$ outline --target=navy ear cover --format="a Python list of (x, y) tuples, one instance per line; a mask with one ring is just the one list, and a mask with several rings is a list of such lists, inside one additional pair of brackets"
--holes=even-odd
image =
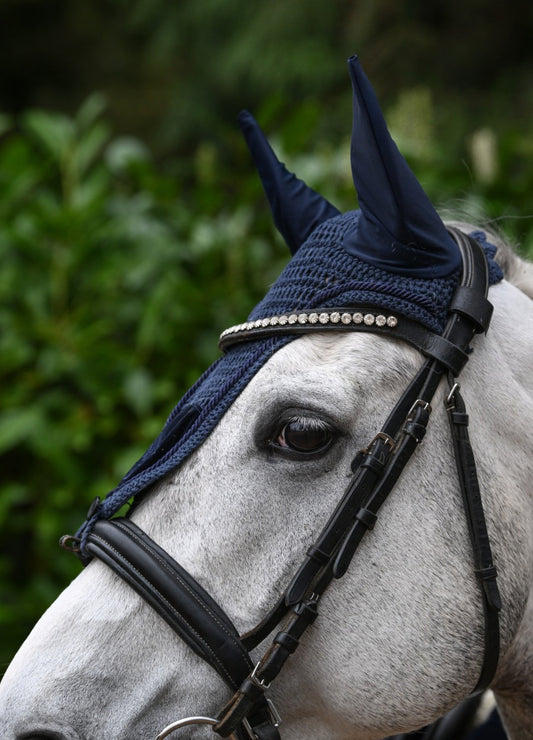
[(244, 110), (239, 116), (239, 123), (259, 175), (272, 212), (275, 225), (287, 244), (293, 255), (318, 225), (340, 213), (333, 205), (289, 171), (278, 159), (253, 116)]
[(436, 278), (448, 276), (460, 268), (460, 255), (457, 247), (430, 201), (394, 142), (389, 133), (376, 96), (357, 58), (353, 56), (348, 61), (353, 90), (353, 122), (351, 146), (351, 165), (354, 184), (358, 194), (361, 216), (350, 233), (345, 234), (344, 247), (348, 253), (395, 274), (419, 278)]

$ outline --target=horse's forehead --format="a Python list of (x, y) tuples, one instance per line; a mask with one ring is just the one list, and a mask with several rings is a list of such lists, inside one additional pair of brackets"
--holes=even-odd
[(334, 333), (329, 335), (316, 334), (304, 336), (290, 343), (275, 353), (254, 378), (242, 395), (242, 402), (259, 408), (259, 398), (270, 398), (274, 396), (306, 400), (317, 394), (321, 397), (324, 404), (339, 395), (359, 396), (363, 393), (370, 393), (377, 385), (386, 386), (387, 382), (409, 377), (417, 367), (418, 353), (402, 343), (367, 334)]

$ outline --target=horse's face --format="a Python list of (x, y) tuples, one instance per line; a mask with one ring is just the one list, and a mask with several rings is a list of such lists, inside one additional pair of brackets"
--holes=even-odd
[[(344, 491), (355, 452), (370, 441), (422, 360), (416, 351), (373, 335), (304, 336), (282, 349), (257, 374), (201, 447), (139, 506), (133, 518), (206, 587), (242, 631), (251, 628), (277, 599)], [(425, 440), (382, 509), (376, 528), (365, 537), (345, 578), (332, 584), (321, 601), (319, 617), (274, 685), (273, 697), (285, 721), (283, 736), (289, 739), (378, 738), (425, 724), (469, 693), (477, 681), (483, 654), (483, 616), (479, 591), (473, 574), (469, 541), (440, 391)], [(184, 716), (217, 713), (229, 697), (219, 678), (195, 656), (153, 611), (103, 564), (94, 562), (72, 583), (41, 620), (9, 669), (0, 698), (0, 733), (3, 738), (150, 739), (171, 721)], [(480, 344), (463, 375), (475, 446), (504, 604), (502, 631), (504, 652), (525, 606), (531, 523), (525, 497), (533, 471), (523, 452), (532, 444), (526, 415), (518, 414), (515, 399), (531, 403), (523, 393), (528, 356), (517, 341), (520, 306), (528, 308), (528, 298), (514, 308), (519, 293), (504, 283), (492, 291), (506, 311), (497, 312), (489, 338)], [(516, 495), (501, 498), (513, 469)], [(495, 428), (505, 430), (494, 449)], [(495, 366), (500, 382), (495, 393)], [(294, 444), (309, 451), (294, 453)]]

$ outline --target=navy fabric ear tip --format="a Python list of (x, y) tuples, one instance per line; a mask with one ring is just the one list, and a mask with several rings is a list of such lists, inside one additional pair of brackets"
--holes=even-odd
[(287, 244), (293, 255), (317, 226), (330, 218), (339, 215), (339, 211), (323, 197), (286, 169), (285, 165), (279, 161), (255, 119), (248, 111), (243, 111), (239, 114), (238, 121), (256, 167), (272, 211), (275, 225)]
[(359, 222), (345, 239), (344, 248), (351, 254), (394, 273), (411, 277), (432, 278), (449, 276), (460, 267), (460, 255), (456, 245), (389, 133), (375, 93), (364, 72), (357, 57), (353, 56), (348, 61), (353, 90), (353, 123), (351, 149), (352, 174), (361, 210)]

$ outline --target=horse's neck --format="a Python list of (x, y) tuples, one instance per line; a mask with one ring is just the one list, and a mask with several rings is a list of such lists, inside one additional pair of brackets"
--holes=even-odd
[[(510, 738), (514, 740), (533, 740), (533, 522), (529, 519), (529, 548), (525, 554), (529, 559), (529, 595), (522, 619), (512, 642), (501, 661), (494, 686), (497, 702)], [(533, 399), (531, 376), (533, 369), (533, 344), (531, 330), (533, 326), (533, 304), (530, 300), (529, 305), (522, 300), (523, 312), (514, 325), (522, 328), (521, 337), (517, 338), (515, 355), (521, 364), (521, 377), (528, 379), (524, 390)], [(509, 281), (526, 295), (533, 299), (533, 264), (520, 259), (512, 251), (504, 250), (498, 253), (499, 259)], [(533, 489), (527, 504), (527, 510), (522, 513), (527, 521), (533, 506)], [(524, 452), (529, 455), (527, 448)]]
[(498, 246), (497, 261), (501, 266), (508, 281), (528, 296), (533, 299), (533, 263), (527, 261), (518, 256), (507, 244), (501, 244)]
[(532, 586), (525, 614), (516, 637), (506, 655), (498, 672), (498, 678), (494, 687), (497, 703), (508, 733), (511, 740), (533, 740), (533, 613), (533, 586)]

